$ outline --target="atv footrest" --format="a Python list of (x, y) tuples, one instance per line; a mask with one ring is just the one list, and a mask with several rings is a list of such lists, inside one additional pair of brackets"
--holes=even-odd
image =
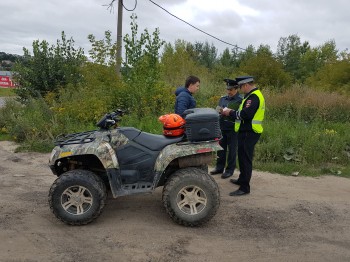
[(144, 183), (140, 183), (128, 184), (122, 185), (122, 189), (131, 193), (141, 193), (148, 192), (152, 191), (152, 183), (146, 182)]

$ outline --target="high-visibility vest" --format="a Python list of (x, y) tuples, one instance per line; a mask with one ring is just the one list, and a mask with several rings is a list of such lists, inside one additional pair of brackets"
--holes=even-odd
[[(256, 112), (252, 120), (252, 128), (255, 133), (262, 133), (263, 131), (263, 129), (262, 122), (264, 118), (265, 108), (265, 100), (260, 90), (255, 90), (245, 98), (243, 100), (238, 110), (241, 111), (246, 100), (253, 94), (257, 95), (259, 99), (259, 107)], [(245, 121), (244, 120), (236, 119), (235, 122), (235, 132), (238, 132), (240, 127), (241, 121)]]

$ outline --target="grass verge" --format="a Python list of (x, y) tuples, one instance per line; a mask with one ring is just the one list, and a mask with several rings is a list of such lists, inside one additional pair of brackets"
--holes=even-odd
[(285, 162), (287, 163), (273, 162), (262, 162), (256, 161), (253, 163), (254, 169), (258, 169), (258, 170), (272, 173), (276, 173), (289, 176), (304, 176), (315, 177), (325, 175), (331, 175), (350, 178), (350, 166), (330, 165), (325, 164), (318, 166), (311, 165), (307, 164), (293, 163)]
[(0, 141), (11, 141), (12, 139), (10, 134), (8, 134), (0, 132)]
[(14, 91), (14, 89), (10, 88), (1, 88), (0, 86), (0, 97), (1, 97), (15, 96), (16, 95)]

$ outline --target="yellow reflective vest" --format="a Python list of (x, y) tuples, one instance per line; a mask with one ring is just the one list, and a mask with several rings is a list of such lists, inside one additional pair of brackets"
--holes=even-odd
[[(259, 106), (252, 120), (252, 128), (255, 133), (262, 133), (263, 131), (263, 129), (262, 122), (264, 118), (265, 108), (265, 100), (260, 90), (258, 90), (258, 89), (254, 91), (246, 97), (243, 100), (239, 107), (238, 111), (241, 111), (245, 102), (249, 97), (250, 95), (255, 94), (259, 99)], [(238, 132), (240, 127), (241, 121), (245, 121), (244, 120), (236, 119), (235, 122), (235, 132)]]

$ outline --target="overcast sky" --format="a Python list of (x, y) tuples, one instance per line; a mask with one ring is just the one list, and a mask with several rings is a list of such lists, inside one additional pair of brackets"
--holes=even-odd
[[(314, 47), (321, 45), (330, 40), (335, 40), (338, 50), (342, 51), (350, 47), (350, 0), (344, 0), (229, 0), (152, 0), (173, 14), (206, 32), (226, 42), (245, 48), (250, 44), (257, 48), (260, 44), (268, 44), (274, 52), (280, 38), (295, 34), (299, 36), (302, 42), (307, 41)], [(77, 46), (82, 47), (87, 55), (90, 46), (87, 36), (92, 33), (98, 39), (103, 38), (104, 31), (109, 30), (116, 36), (117, 20), (117, 0), (114, 6), (114, 12), (110, 12), (105, 5), (109, 4), (112, 0), (0, 0), (0, 10), (1, 14), (0, 25), (0, 51), (23, 55), (22, 47), (26, 47), (32, 52), (32, 41), (37, 40), (46, 40), (53, 44), (60, 38), (61, 31), (65, 31), (67, 37), (73, 37)], [(220, 52), (225, 48), (230, 46), (208, 36), (171, 16), (148, 0), (137, 0), (136, 9), (132, 12), (123, 10), (123, 34), (130, 33), (130, 17), (132, 13), (136, 13), (138, 17), (139, 33), (147, 28), (150, 33), (158, 27), (160, 31), (160, 38), (173, 44), (176, 39), (182, 39), (193, 43), (206, 41), (215, 45)], [(136, 0), (123, 0), (125, 7), (132, 10), (135, 6)]]

